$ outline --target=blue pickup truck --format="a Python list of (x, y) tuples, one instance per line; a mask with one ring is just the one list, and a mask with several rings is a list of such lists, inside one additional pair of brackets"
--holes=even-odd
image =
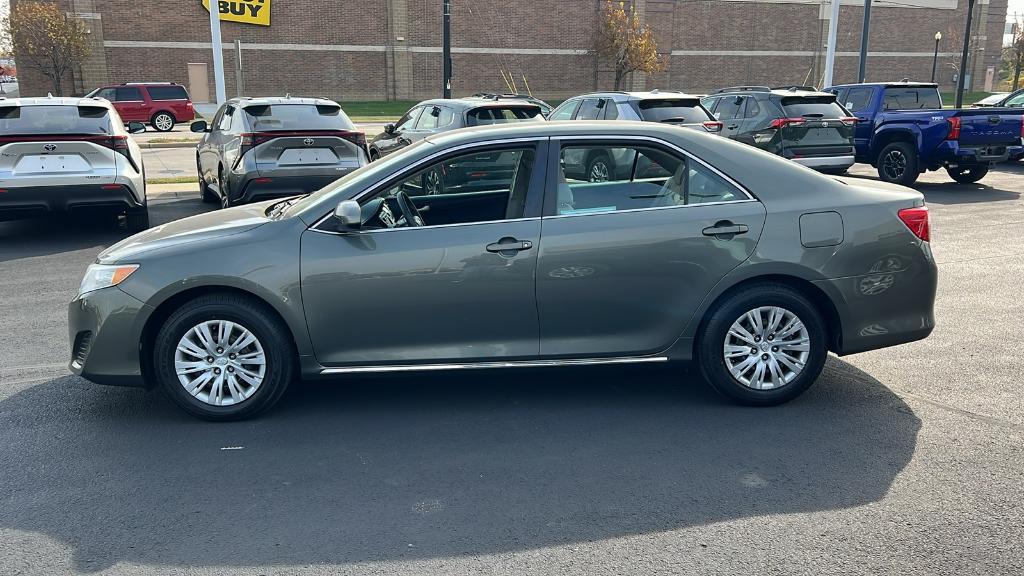
[(838, 100), (857, 120), (854, 136), (856, 162), (875, 165), (881, 180), (909, 186), (925, 171), (944, 168), (955, 181), (963, 183), (977, 182), (986, 175), (991, 165), (1024, 155), (1024, 117), (1021, 110), (1005, 108), (943, 109), (936, 83), (890, 82), (831, 86), (824, 91), (836, 94)]

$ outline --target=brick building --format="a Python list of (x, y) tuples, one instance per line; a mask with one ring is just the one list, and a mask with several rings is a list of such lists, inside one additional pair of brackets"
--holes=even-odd
[[(325, 96), (341, 100), (416, 99), (439, 95), (441, 64), (440, 46), (441, 0), (228, 0), (228, 9), (270, 11), (270, 26), (222, 21), (227, 94), (235, 95), (235, 39), (242, 41), (244, 92), (251, 95), (294, 94)], [(822, 75), (829, 3), (813, 0), (632, 0), (654, 31), (659, 48), (669, 63), (664, 72), (649, 77), (639, 74), (631, 80), (634, 88), (672, 88), (701, 93), (727, 84), (817, 84)], [(451, 0), (453, 49), (453, 91), (457, 95), (483, 90), (507, 90), (498, 68), (510, 71), (520, 91), (527, 85), (537, 95), (554, 99), (612, 85), (611, 73), (589, 52), (602, 0)], [(100, 84), (134, 81), (173, 81), (187, 85), (197, 103), (212, 97), (213, 70), (207, 11), (200, 0), (51, 0), (87, 23), (95, 49), (88, 61), (66, 80), (66, 92), (83, 93)], [(966, 13), (966, 0), (874, 0), (867, 75), (869, 80), (928, 79), (931, 73), (936, 30), (941, 32), (938, 81), (945, 87), (953, 87)], [(978, 0), (971, 52), (972, 85), (982, 90), (988, 69), (997, 67), (1008, 0)], [(836, 83), (856, 80), (863, 0), (841, 0)], [(46, 94), (48, 82), (22, 65), (22, 95)]]

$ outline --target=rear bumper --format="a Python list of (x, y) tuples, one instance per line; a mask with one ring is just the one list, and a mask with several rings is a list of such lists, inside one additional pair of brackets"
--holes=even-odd
[(989, 165), (1020, 157), (1024, 152), (1024, 147), (1017, 145), (998, 145), (974, 147), (961, 146), (957, 141), (944, 141), (936, 150), (936, 159), (933, 163), (933, 168), (957, 166)]
[(139, 344), (144, 324), (152, 309), (115, 286), (95, 291), (78, 297), (69, 304), (68, 311), (69, 338), (71, 347), (71, 357), (69, 368), (72, 372), (98, 384), (125, 386), (146, 386), (140, 361)]
[(143, 196), (135, 191), (131, 185), (123, 183), (102, 184), (45, 186), (0, 187), (0, 215), (4, 217), (26, 217), (48, 213), (67, 212), (83, 209), (109, 209), (113, 211), (142, 209), (145, 205)]
[(348, 173), (340, 171), (331, 175), (317, 176), (287, 176), (281, 177), (246, 174), (239, 177), (232, 184), (230, 189), (233, 203), (248, 203), (276, 198), (308, 194), (323, 188)]
[(816, 169), (846, 169), (851, 167), (855, 162), (855, 158), (852, 154), (845, 156), (811, 157), (790, 158), (795, 162), (808, 167)]

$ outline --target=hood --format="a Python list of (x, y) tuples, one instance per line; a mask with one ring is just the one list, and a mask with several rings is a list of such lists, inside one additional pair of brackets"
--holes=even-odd
[(147, 252), (169, 247), (237, 234), (257, 227), (269, 221), (265, 214), (267, 206), (274, 202), (266, 202), (210, 212), (178, 220), (152, 228), (128, 238), (106, 249), (99, 255), (98, 260), (105, 263), (123, 262)]

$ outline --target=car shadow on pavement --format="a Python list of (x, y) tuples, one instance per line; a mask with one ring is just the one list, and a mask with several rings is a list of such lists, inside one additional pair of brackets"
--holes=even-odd
[(604, 368), (366, 377), (343, 383), (306, 383), (294, 386), (274, 412), (254, 421), (213, 425), (187, 418), (156, 392), (100, 387), (70, 376), (28, 387), (0, 402), (0, 460), (5, 478), (0, 487), (0, 528), (45, 534), (73, 548), (73, 568), (92, 573), (121, 562), (193, 567), (330, 564), (451, 557), (526, 550), (683, 528), (747, 517), (849, 508), (880, 500), (913, 455), (921, 422), (900, 398), (876, 380), (839, 359), (831, 358), (819, 383), (797, 401), (774, 409), (745, 408), (726, 403), (692, 376), (680, 378), (675, 367)]
[[(22, 220), (0, 221), (0, 262), (41, 256), (58, 255), (63, 257), (78, 250), (94, 249), (97, 254), (105, 248), (131, 235), (118, 221), (117, 216), (108, 212), (83, 211), (74, 213)], [(202, 204), (196, 192), (196, 197), (150, 203), (151, 226), (155, 226), (214, 209), (210, 205)]]

